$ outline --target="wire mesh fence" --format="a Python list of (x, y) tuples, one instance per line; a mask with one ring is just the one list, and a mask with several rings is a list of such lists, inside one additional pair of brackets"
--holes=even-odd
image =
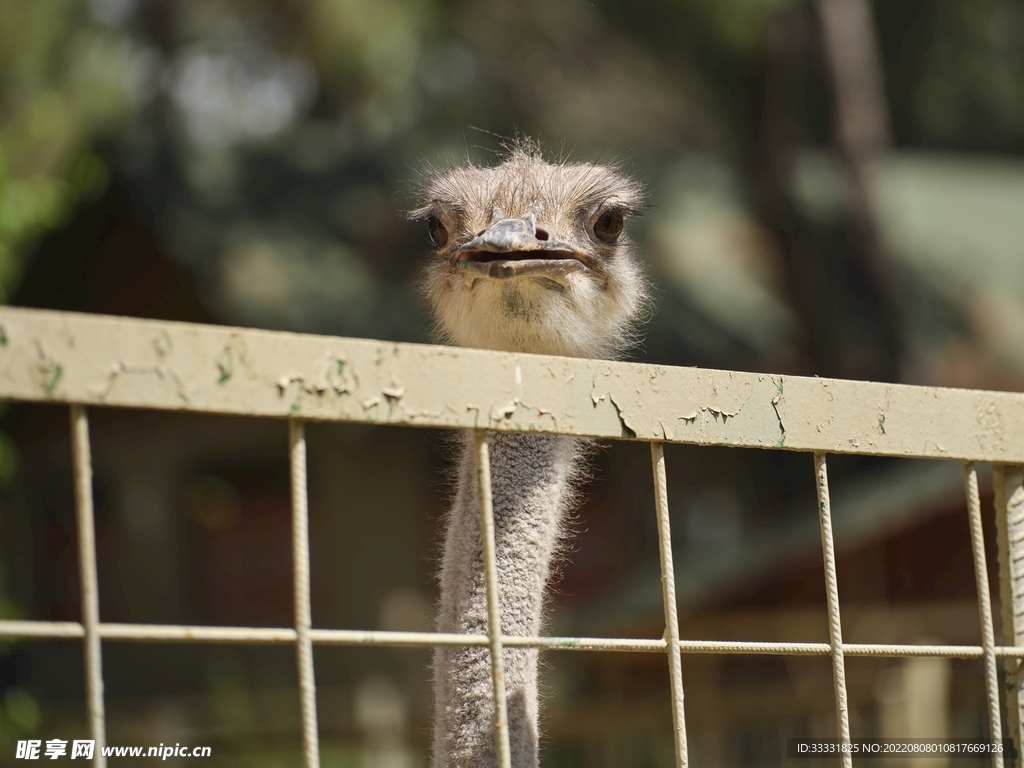
[[(800, 378), (510, 354), (5, 308), (0, 309), (0, 397), (14, 400), (69, 404), (82, 610), (82, 622), (0, 621), (0, 638), (83, 639), (86, 703), (96, 765), (104, 765), (105, 726), (102, 659), (102, 642), (286, 644), (295, 645), (305, 766), (320, 765), (313, 653), (314, 644), (407, 647), (474, 646), (490, 648), (495, 701), (495, 737), (500, 767), (509, 768), (508, 731), (502, 668), (502, 648), (659, 653), (668, 657), (676, 765), (688, 765), (681, 654), (751, 654), (825, 656), (831, 659), (838, 737), (851, 739), (844, 659), (848, 656), (982, 658), (989, 728), (993, 739), (1003, 735), (1002, 708), (1009, 714), (1005, 733), (1021, 746), (1024, 663), (1024, 395)], [(292, 517), (294, 626), (262, 628), (104, 623), (100, 622), (88, 405), (141, 408), (288, 419)], [(311, 615), (307, 464), (304, 422), (310, 419), (474, 430), (488, 610), (488, 635), (315, 629)], [(513, 429), (650, 443), (666, 629), (659, 639), (501, 636), (487, 435)], [(807, 452), (813, 456), (829, 618), (829, 642), (745, 642), (681, 640), (677, 616), (664, 443), (756, 447)], [(940, 459), (962, 462), (981, 625), (981, 645), (847, 644), (843, 642), (826, 457), (829, 452)], [(983, 534), (977, 462), (992, 462), (998, 545), (1003, 645), (997, 645)], [(1003, 768), (1003, 754), (992, 754), (993, 767)], [(996, 659), (1005, 659), (1001, 686)]]

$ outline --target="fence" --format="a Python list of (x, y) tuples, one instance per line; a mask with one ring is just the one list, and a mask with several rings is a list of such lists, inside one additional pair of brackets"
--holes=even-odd
[[(1003, 658), (1009, 729), (1019, 752), (1024, 703), (1024, 493), (1024, 394), (944, 389), (547, 357), (5, 308), (0, 308), (0, 398), (70, 405), (82, 610), (82, 622), (0, 621), (0, 637), (84, 639), (87, 711), (99, 766), (105, 734), (101, 641), (295, 644), (297, 654), (305, 765), (320, 765), (312, 645), (481, 646), (491, 648), (499, 765), (508, 768), (508, 738), (502, 679), (502, 647), (529, 647), (551, 650), (647, 652), (668, 654), (677, 767), (687, 765), (681, 653), (815, 655), (832, 657), (839, 737), (850, 739), (844, 656), (981, 658), (984, 662), (989, 727), (994, 739), (1003, 733), (996, 658)], [(88, 417), (89, 405), (289, 419), (295, 606), (294, 628), (259, 628), (102, 623), (99, 618)], [(475, 430), (490, 634), (480, 635), (316, 629), (311, 619), (304, 423), (307, 419)], [(651, 446), (666, 625), (662, 639), (622, 639), (500, 636), (488, 462), (487, 431), (531, 431), (649, 442)], [(664, 452), (665, 442), (791, 450), (813, 453), (825, 571), (830, 643), (681, 641), (677, 621)], [(843, 644), (826, 464), (828, 452), (942, 459), (963, 463), (981, 622), (981, 646)], [(1004, 645), (996, 646), (983, 537), (976, 461), (993, 463)], [(994, 754), (993, 766), (1003, 768), (1003, 755)]]

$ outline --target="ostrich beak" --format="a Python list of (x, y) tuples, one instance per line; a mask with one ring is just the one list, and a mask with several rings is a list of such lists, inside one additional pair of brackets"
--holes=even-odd
[(456, 256), (456, 263), (468, 278), (486, 277), (504, 279), (525, 276), (543, 277), (564, 285), (570, 272), (590, 270), (586, 256), (577, 248), (567, 243), (552, 239), (546, 231), (537, 229), (535, 215), (531, 214), (527, 217), (502, 219), (492, 224), (459, 249)]

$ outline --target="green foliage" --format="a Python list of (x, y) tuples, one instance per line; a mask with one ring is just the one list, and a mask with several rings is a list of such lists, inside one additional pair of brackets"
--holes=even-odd
[(12, 723), (25, 732), (31, 733), (38, 727), (40, 719), (39, 707), (33, 696), (23, 688), (17, 687), (11, 687), (5, 692), (4, 699), (5, 710)]
[(703, 19), (709, 29), (722, 46), (739, 53), (749, 53), (758, 51), (764, 47), (771, 20), (781, 11), (796, 4), (796, 0), (730, 0), (723, 2), (712, 0), (691, 0), (690, 5), (692, 14)]
[(109, 174), (102, 160), (90, 151), (96, 139), (129, 114), (134, 102), (130, 74), (139, 64), (139, 51), (121, 35), (89, 22), (81, 4), (65, 0), (16, 0), (0, 4), (0, 301), (5, 301), (19, 276), (24, 253), (39, 236), (62, 223), (81, 199), (92, 197), (104, 189)]

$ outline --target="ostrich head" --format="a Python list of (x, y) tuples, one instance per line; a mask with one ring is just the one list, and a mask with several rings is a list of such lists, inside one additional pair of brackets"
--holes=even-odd
[(624, 219), (640, 210), (642, 186), (612, 166), (545, 162), (533, 146), (517, 146), (495, 167), (461, 166), (432, 174), (421, 187), (422, 204), (411, 216), (426, 221), (436, 253), (427, 270), (427, 289), (438, 328), (445, 340), (460, 346), (569, 356), (594, 357), (614, 355), (628, 345), (631, 329), (647, 297), (645, 278), (624, 231)]

